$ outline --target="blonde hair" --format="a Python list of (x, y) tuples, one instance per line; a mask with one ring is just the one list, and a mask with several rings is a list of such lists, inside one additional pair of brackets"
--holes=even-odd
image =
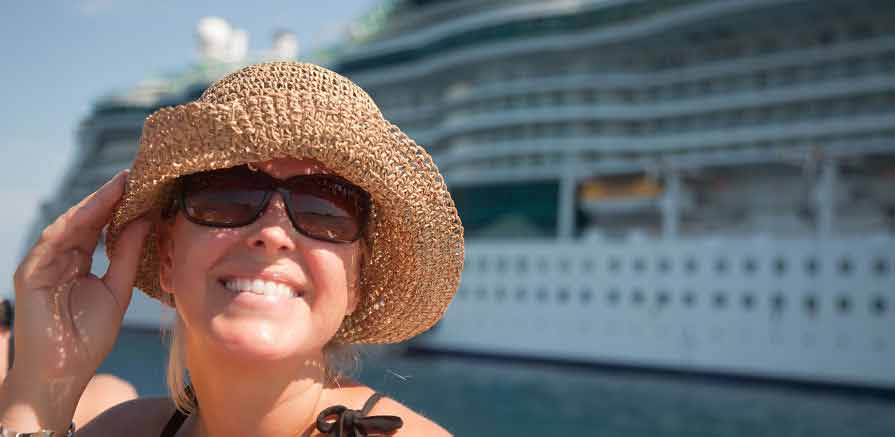
[[(175, 312), (175, 320), (169, 328), (163, 329), (163, 336), (167, 338), (169, 349), (166, 376), (167, 388), (170, 397), (178, 409), (187, 414), (195, 412), (198, 406), (195, 400), (188, 391), (186, 381), (188, 375), (185, 363), (185, 354), (182, 335), (184, 328), (182, 318)], [(358, 371), (360, 367), (360, 350), (354, 345), (329, 342), (323, 349), (324, 357), (325, 377), (327, 381), (334, 381), (341, 377), (350, 375)]]

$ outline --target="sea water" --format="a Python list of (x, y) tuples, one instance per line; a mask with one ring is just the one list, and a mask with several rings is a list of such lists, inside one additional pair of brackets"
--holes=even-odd
[[(757, 436), (864, 437), (895, 437), (895, 396), (811, 390), (780, 385), (738, 383), (714, 379), (685, 378), (630, 372), (480, 359), (437, 356), (411, 356), (376, 353), (365, 358), (355, 378), (437, 422), (457, 436), (622, 436), (753, 437)], [(118, 375), (134, 384), (141, 396), (165, 395), (164, 374), (167, 350), (159, 333), (123, 330), (113, 351), (99, 370)]]

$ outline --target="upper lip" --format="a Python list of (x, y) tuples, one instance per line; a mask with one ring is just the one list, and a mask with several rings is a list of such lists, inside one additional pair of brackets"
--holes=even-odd
[(225, 285), (227, 281), (235, 279), (248, 279), (252, 280), (257, 279), (283, 284), (288, 286), (296, 293), (304, 293), (307, 289), (301, 283), (288, 273), (277, 271), (261, 271), (257, 272), (251, 272), (228, 274), (221, 277), (220, 282)]

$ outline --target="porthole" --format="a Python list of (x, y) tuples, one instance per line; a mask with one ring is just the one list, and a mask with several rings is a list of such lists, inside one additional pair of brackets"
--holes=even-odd
[(579, 298), (581, 303), (585, 305), (590, 304), (593, 298), (593, 294), (590, 288), (583, 288), (579, 293)]
[(836, 298), (836, 308), (839, 314), (846, 315), (851, 311), (852, 304), (851, 300), (846, 296), (842, 295)]
[(635, 289), (632, 291), (631, 298), (632, 302), (635, 306), (639, 306), (643, 304), (645, 297), (644, 292), (640, 289)]
[(663, 273), (667, 273), (671, 268), (671, 263), (670, 259), (664, 257), (659, 259), (656, 266), (658, 271)]
[(613, 257), (609, 259), (608, 264), (608, 270), (614, 273), (616, 273), (620, 270), (621, 266), (621, 262), (618, 258), (614, 257)]
[(728, 261), (724, 258), (720, 258), (716, 260), (715, 265), (715, 269), (716, 273), (721, 274), (723, 274), (727, 272), (729, 266), (728, 265)]
[(487, 258), (485, 257), (480, 257), (478, 261), (478, 270), (481, 272), (486, 272), (488, 267)]
[(871, 302), (871, 312), (875, 315), (881, 317), (885, 315), (888, 309), (887, 301), (881, 296), (876, 296)]
[(587, 259), (582, 260), (581, 267), (584, 272), (588, 272), (589, 273), (594, 271), (595, 264), (593, 260), (589, 258), (585, 258)]
[(750, 275), (754, 274), (756, 272), (757, 268), (757, 263), (755, 259), (751, 258), (747, 258), (747, 259), (743, 261), (743, 268), (744, 272)]
[(633, 262), (633, 263), (632, 267), (635, 272), (643, 272), (646, 268), (646, 261), (642, 258), (636, 258)]
[(772, 312), (778, 314), (783, 312), (785, 308), (785, 297), (782, 293), (778, 293), (774, 294), (770, 300)]
[(537, 263), (538, 271), (542, 273), (543, 273), (547, 272), (548, 268), (548, 263), (546, 259), (544, 258), (539, 258)]
[(803, 308), (805, 312), (808, 316), (812, 317), (816, 316), (819, 310), (819, 303), (817, 297), (812, 295), (808, 295), (803, 297)]
[(886, 259), (881, 257), (875, 259), (873, 265), (873, 269), (874, 273), (878, 276), (884, 276), (888, 274), (890, 269), (890, 265)]
[(607, 294), (607, 300), (610, 304), (615, 305), (619, 303), (621, 296), (621, 292), (617, 289), (611, 289)]
[(505, 300), (507, 296), (507, 291), (505, 287), (501, 286), (502, 287), (497, 288), (495, 292), (495, 296), (497, 300), (497, 301), (501, 301), (501, 302)]
[(508, 264), (507, 260), (503, 257), (499, 257), (497, 261), (497, 265), (496, 267), (498, 272), (503, 273), (507, 271)]
[(478, 300), (483, 300), (486, 298), (487, 294), (487, 289), (484, 287), (479, 287), (476, 291), (476, 296)]
[(744, 293), (741, 297), (741, 303), (743, 307), (746, 311), (753, 311), (755, 304), (755, 296), (751, 293)]
[(559, 265), (559, 270), (564, 273), (568, 273), (569, 272), (571, 267), (571, 263), (569, 259), (567, 258), (562, 258), (559, 260), (558, 267)]
[(527, 290), (521, 287), (516, 289), (515, 293), (515, 297), (516, 301), (520, 302), (525, 300), (527, 296)]
[(817, 259), (812, 257), (805, 260), (805, 272), (811, 276), (815, 276), (819, 273), (820, 267), (819, 263)]
[(516, 271), (520, 273), (524, 273), (528, 271), (528, 261), (525, 257), (520, 257), (516, 259)]
[(465, 300), (468, 296), (468, 292), (467, 287), (462, 286), (458, 288), (457, 295), (461, 300)]
[(561, 305), (562, 304), (568, 304), (570, 297), (570, 293), (568, 289), (564, 288), (560, 289), (557, 295), (557, 298)]
[(685, 262), (685, 269), (688, 274), (695, 274), (698, 270), (698, 264), (696, 259), (694, 258), (688, 258)]
[(852, 273), (853, 267), (852, 261), (848, 258), (842, 258), (839, 262), (839, 271), (841, 275), (846, 276), (850, 275)]
[(666, 307), (670, 301), (670, 297), (668, 292), (664, 290), (662, 290), (656, 293), (656, 301), (658, 306), (661, 307)]
[(774, 271), (777, 276), (782, 276), (786, 271), (787, 266), (786, 259), (782, 257), (776, 257), (773, 263)]
[(548, 292), (546, 288), (539, 288), (536, 293), (536, 297), (538, 301), (542, 303), (547, 301), (548, 297)]
[(713, 300), (712, 298), (713, 303), (716, 308), (721, 309), (725, 308), (727, 304), (727, 296), (724, 292), (720, 291), (716, 291), (713, 295)]
[(682, 301), (685, 306), (689, 308), (692, 308), (696, 303), (696, 296), (694, 292), (688, 290), (683, 293), (682, 297)]

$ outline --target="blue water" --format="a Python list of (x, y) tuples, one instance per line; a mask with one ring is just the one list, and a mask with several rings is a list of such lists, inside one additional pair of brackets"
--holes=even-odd
[[(704, 436), (708, 437), (799, 436), (822, 437), (830, 436), (895, 437), (895, 400), (877, 397), (799, 389), (781, 386), (748, 384), (610, 371), (450, 357), (384, 355), (366, 359), (356, 378), (439, 423), (457, 436)], [(142, 395), (163, 395), (166, 351), (157, 333), (123, 331), (115, 349), (100, 369), (131, 381)]]

